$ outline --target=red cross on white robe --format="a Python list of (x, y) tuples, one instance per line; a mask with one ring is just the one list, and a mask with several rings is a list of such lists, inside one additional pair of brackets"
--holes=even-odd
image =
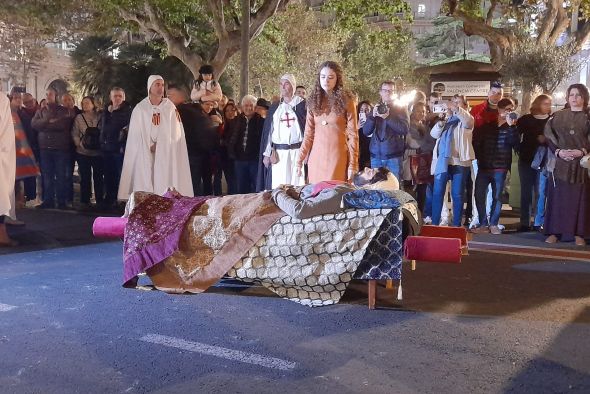
[(293, 118), (291, 118), (289, 117), (289, 113), (287, 112), (285, 115), (285, 117), (280, 119), (280, 122), (287, 122), (287, 127), (289, 128), (291, 127), (291, 123), (290, 122), (295, 120), (294, 116)]

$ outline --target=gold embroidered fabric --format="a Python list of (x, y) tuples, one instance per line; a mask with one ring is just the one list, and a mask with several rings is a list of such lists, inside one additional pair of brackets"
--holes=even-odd
[(175, 270), (184, 283), (191, 283), (195, 275), (210, 265), (215, 258), (235, 235), (239, 233), (248, 238), (248, 234), (241, 233), (245, 224), (253, 220), (263, 212), (276, 211), (276, 206), (266, 194), (255, 194), (228, 196), (209, 200), (196, 211), (186, 225), (184, 233), (181, 238), (178, 251), (165, 261), (166, 266)]

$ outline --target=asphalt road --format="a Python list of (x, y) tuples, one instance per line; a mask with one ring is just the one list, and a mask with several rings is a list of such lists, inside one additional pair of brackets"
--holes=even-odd
[[(310, 308), (276, 297), (264, 289), (225, 281), (201, 295), (175, 295), (122, 288), (121, 242), (93, 243), (88, 235), (91, 217), (71, 214), (60, 221), (64, 214), (23, 212), (28, 225), (12, 232), (22, 243), (18, 250), (3, 250), (0, 259), (0, 393), (275, 393), (279, 392), (334, 393), (590, 393), (590, 261), (553, 260), (540, 257), (470, 252), (461, 265), (419, 264), (416, 272), (404, 267), (404, 303), (393, 302), (393, 294), (384, 288), (379, 288), (379, 310), (367, 310), (365, 283), (354, 283), (339, 306)], [(502, 236), (503, 243), (519, 241), (516, 235)]]

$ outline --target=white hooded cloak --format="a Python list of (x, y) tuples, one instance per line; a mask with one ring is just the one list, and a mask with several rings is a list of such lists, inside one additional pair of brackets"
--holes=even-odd
[(0, 184), (0, 216), (9, 216), (14, 202), (11, 202), (14, 191), (16, 168), (16, 151), (15, 134), (9, 99), (7, 98), (6, 93), (0, 92)]
[[(178, 112), (174, 104), (165, 97), (159, 105), (153, 105), (149, 100), (149, 91), (153, 83), (158, 80), (163, 80), (162, 76), (152, 75), (147, 81), (148, 96), (135, 107), (131, 117), (118, 196), (119, 200), (127, 200), (132, 192), (143, 191), (163, 195), (170, 188), (174, 188), (184, 196), (193, 196), (193, 190), (184, 131)], [(151, 152), (150, 148), (155, 142), (156, 146), (155, 154)]]

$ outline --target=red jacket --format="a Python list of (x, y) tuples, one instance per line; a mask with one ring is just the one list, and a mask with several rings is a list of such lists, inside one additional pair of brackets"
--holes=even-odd
[(474, 129), (477, 129), (487, 123), (497, 123), (497, 114), (498, 114), (497, 110), (488, 110), (488, 101), (486, 101), (472, 108), (470, 112), (474, 119)]

